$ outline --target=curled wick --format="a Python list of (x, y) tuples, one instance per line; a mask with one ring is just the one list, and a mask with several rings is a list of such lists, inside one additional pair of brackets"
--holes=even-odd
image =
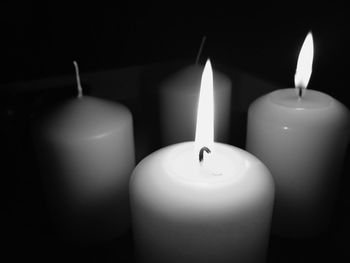
[(82, 93), (82, 89), (80, 79), (79, 70), (78, 65), (76, 61), (73, 61), (74, 67), (75, 67), (76, 75), (77, 86), (78, 92), (78, 98), (81, 98), (83, 94)]
[(208, 153), (211, 153), (210, 149), (206, 147), (202, 147), (199, 152), (199, 162), (202, 163), (204, 155), (204, 151)]

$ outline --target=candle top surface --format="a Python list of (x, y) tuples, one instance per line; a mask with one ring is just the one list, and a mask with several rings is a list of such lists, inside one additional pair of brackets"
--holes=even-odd
[(77, 99), (72, 99), (63, 104), (59, 107), (51, 114), (47, 118), (44, 123), (45, 130), (50, 134), (54, 136), (58, 139), (67, 140), (71, 138), (75, 140), (94, 139), (102, 138), (116, 131), (122, 127), (132, 122), (132, 117), (130, 111), (124, 106), (120, 104), (101, 99), (88, 96), (84, 96)]
[[(172, 210), (176, 206), (181, 205), (181, 209), (198, 210), (205, 209), (210, 206), (212, 209), (225, 210), (226, 205), (239, 206), (243, 201), (247, 206), (241, 208), (246, 209), (251, 203), (259, 203), (262, 196), (268, 196), (273, 199), (274, 189), (274, 182), (270, 173), (264, 164), (251, 154), (241, 149), (229, 145), (218, 143), (214, 143), (214, 147), (212, 153), (216, 151), (218, 159), (214, 160), (214, 165), (200, 167), (198, 157), (193, 151), (195, 148), (194, 142), (184, 142), (163, 148), (153, 153), (141, 161), (135, 169), (131, 177), (131, 191), (138, 193), (137, 197), (142, 200), (149, 199), (163, 207)], [(208, 161), (209, 154), (204, 156), (204, 162)]]
[(188, 144), (181, 147), (177, 147), (167, 155), (164, 162), (164, 166), (170, 169), (170, 174), (187, 181), (190, 181), (198, 183), (220, 183), (238, 179), (249, 164), (248, 163), (248, 159), (243, 157), (238, 151), (234, 151), (229, 147), (222, 147), (218, 144), (214, 144), (211, 153), (204, 153), (203, 160), (199, 162), (199, 153), (195, 151), (196, 147), (192, 144)]
[(324, 93), (315, 90), (311, 90), (307, 89), (304, 94), (300, 99), (293, 88), (288, 89), (282, 89), (274, 91), (269, 94), (269, 98), (272, 103), (289, 108), (293, 108), (301, 110), (306, 109), (320, 109), (329, 107), (333, 101), (332, 97)]
[(271, 124), (270, 121), (273, 121), (273, 125), (277, 125), (281, 127), (298, 127), (301, 129), (317, 129), (327, 129), (327, 127), (344, 127), (340, 129), (348, 130), (350, 124), (349, 111), (342, 103), (330, 96), (321, 92), (313, 90), (307, 90), (301, 98), (300, 100), (294, 89), (290, 88), (291, 89), (282, 89), (274, 91), (258, 98), (250, 105), (248, 114), (255, 117), (260, 122), (265, 122)]
[[(150, 169), (156, 168), (163, 171), (167, 177), (177, 181), (189, 184), (202, 185), (224, 185), (228, 182), (240, 180), (241, 178), (246, 176), (253, 170), (253, 178), (255, 176), (253, 167), (260, 166), (262, 170), (266, 169), (265, 172), (269, 173), (266, 167), (253, 155), (243, 150), (236, 147), (220, 143), (214, 143), (211, 153), (205, 154), (202, 163), (199, 162), (199, 153), (195, 152), (196, 148), (194, 142), (186, 142), (168, 146), (153, 153), (144, 159), (138, 166), (145, 166)], [(152, 177), (157, 175), (152, 173)]]

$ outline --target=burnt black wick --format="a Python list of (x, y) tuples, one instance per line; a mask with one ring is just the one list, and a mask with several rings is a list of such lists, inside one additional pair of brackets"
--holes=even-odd
[(199, 162), (201, 163), (203, 161), (204, 155), (204, 151), (208, 153), (211, 153), (210, 149), (206, 147), (202, 147), (199, 152)]
[(302, 98), (303, 88), (300, 86), (298, 86), (297, 89), (298, 89), (298, 93), (299, 99)]

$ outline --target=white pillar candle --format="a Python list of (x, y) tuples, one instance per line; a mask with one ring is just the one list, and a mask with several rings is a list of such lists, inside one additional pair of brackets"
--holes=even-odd
[[(130, 183), (130, 195), (132, 218), (132, 223), (135, 245), (136, 257), (138, 262), (174, 262), (178, 263), (195, 262), (241, 262), (264, 262), (269, 238), (270, 220), (272, 215), (274, 195), (274, 184), (271, 176), (266, 166), (255, 157), (244, 150), (228, 145), (213, 142), (212, 105), (209, 98), (209, 102), (199, 103), (196, 137), (196, 141), (180, 143), (163, 148), (150, 155), (140, 162), (133, 172)], [(206, 64), (202, 78), (208, 78), (206, 88), (212, 83), (212, 77), (210, 71), (210, 63)], [(208, 154), (203, 151), (203, 145), (212, 151)], [(206, 93), (201, 91), (200, 101)], [(198, 150), (205, 155), (198, 155)], [(202, 79), (202, 90), (205, 85)]]
[(246, 149), (265, 163), (270, 170), (276, 182), (276, 203), (273, 220), (273, 229), (276, 234), (291, 237), (314, 236), (325, 230), (330, 218), (332, 204), (336, 188), (337, 177), (342, 166), (343, 157), (348, 143), (349, 133), (349, 113), (345, 106), (327, 94), (313, 90), (305, 90), (311, 73), (311, 69), (313, 49), (311, 34), (306, 39), (300, 55), (295, 79), (297, 90), (297, 95), (294, 89), (283, 89), (272, 92), (259, 98), (250, 105), (248, 113), (248, 119)]
[[(201, 74), (203, 71), (203, 67), (198, 65), (192, 65), (178, 72), (174, 75), (166, 80), (160, 87), (159, 91), (160, 107), (161, 135), (162, 145), (169, 145), (175, 143), (193, 140), (195, 134), (196, 116), (196, 108), (200, 87)], [(214, 112), (215, 116), (215, 140), (221, 142), (228, 142), (230, 123), (231, 84), (231, 80), (225, 75), (214, 70), (214, 92), (215, 108)]]
[(84, 96), (80, 94), (79, 98), (68, 101), (48, 116), (40, 125), (37, 136), (39, 159), (41, 163), (45, 185), (49, 198), (49, 204), (52, 209), (56, 225), (59, 231), (59, 235), (68, 241), (77, 242), (98, 242), (112, 239), (126, 231), (129, 226), (129, 212), (128, 187), (129, 177), (134, 167), (134, 148), (132, 116), (129, 110), (122, 105), (104, 100), (88, 96)]

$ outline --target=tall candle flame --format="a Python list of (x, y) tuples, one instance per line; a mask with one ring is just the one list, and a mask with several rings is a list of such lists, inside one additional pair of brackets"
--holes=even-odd
[(313, 39), (312, 34), (313, 33), (309, 32), (305, 39), (299, 55), (295, 74), (294, 79), (296, 91), (300, 98), (304, 94), (308, 84), (312, 71), (312, 67), (314, 52)]
[(213, 85), (213, 74), (211, 64), (209, 58), (205, 65), (201, 81), (200, 91), (198, 104), (196, 129), (195, 140), (196, 152), (198, 153), (202, 147), (212, 148), (214, 141), (214, 108)]

